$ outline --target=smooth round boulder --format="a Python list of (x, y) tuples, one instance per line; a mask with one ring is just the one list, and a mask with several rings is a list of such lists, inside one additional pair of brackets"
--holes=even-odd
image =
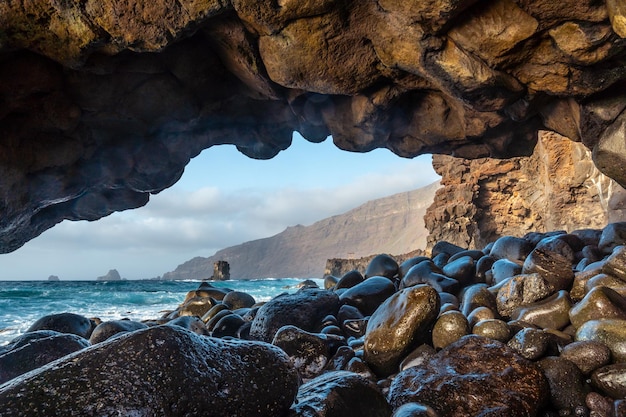
[(598, 248), (605, 254), (611, 254), (615, 248), (615, 247), (626, 244), (626, 222), (617, 222), (613, 223), (610, 223), (606, 226), (602, 230), (598, 243)]
[(241, 308), (249, 308), (256, 304), (255, 298), (245, 292), (237, 291), (231, 291), (225, 295), (222, 301), (229, 309), (234, 310)]
[(406, 274), (410, 268), (419, 263), (426, 260), (430, 260), (431, 259), (425, 256), (419, 256), (417, 257), (413, 257), (406, 260), (399, 265), (399, 276), (401, 280)]
[(370, 317), (366, 330), (363, 357), (365, 361), (377, 375), (386, 376), (397, 371), (398, 365), (405, 355), (420, 342), (424, 342), (428, 335), (428, 331), (434, 323), (440, 308), (440, 300), (439, 295), (431, 286), (421, 285), (404, 289), (389, 297)]
[(455, 279), (463, 286), (473, 282), (475, 275), (476, 268), (475, 267), (475, 259), (467, 254), (466, 256), (462, 256), (450, 261), (443, 267), (442, 271), (445, 276)]
[(592, 288), (585, 296), (585, 297), (572, 307), (569, 313), (570, 321), (575, 328), (579, 328), (586, 322), (591, 320), (608, 319), (626, 319), (626, 299), (610, 288), (601, 286)]
[(196, 296), (191, 298), (187, 300), (177, 309), (177, 317), (186, 316), (193, 316), (202, 317), (212, 308), (218, 303), (213, 297)]
[(526, 239), (512, 236), (502, 236), (496, 240), (490, 250), (489, 255), (497, 259), (507, 259), (513, 262), (523, 262), (528, 255), (533, 250), (534, 245)]
[(592, 386), (601, 392), (615, 399), (626, 399), (626, 363), (619, 363), (617, 364), (611, 364), (600, 368), (594, 371), (591, 378)]
[(277, 347), (265, 343), (211, 338), (197, 335), (180, 327), (160, 325), (125, 334), (67, 356), (0, 387), (0, 407), (3, 417), (31, 415), (130, 416), (182, 416), (210, 414), (217, 417), (286, 415), (297, 393), (298, 376), (285, 353)]
[(429, 406), (441, 416), (495, 416), (524, 417), (537, 415), (547, 402), (549, 390), (548, 383), (540, 369), (533, 363), (522, 358), (502, 343), (474, 335), (469, 335), (443, 349), (420, 366), (411, 367), (401, 372), (393, 378), (387, 398), (395, 411), (405, 404), (415, 402)]
[(194, 316), (184, 316), (168, 321), (166, 325), (174, 326), (178, 326), (191, 331), (197, 334), (202, 335), (208, 335), (208, 332), (205, 326), (203, 321), (199, 318)]
[(364, 281), (363, 275), (357, 270), (351, 270), (344, 274), (335, 285), (335, 290), (345, 288), (351, 288), (360, 283)]
[(446, 241), (439, 241), (432, 247), (431, 254), (433, 258), (441, 254), (446, 254), (448, 258), (458, 253), (465, 251), (466, 249), (464, 248)]
[(346, 371), (333, 371), (324, 374), (301, 385), (298, 391), (296, 399), (291, 409), (289, 417), (319, 416), (328, 417), (391, 417), (391, 409), (385, 398), (373, 382), (355, 373)]
[(89, 342), (82, 337), (72, 334), (63, 333), (47, 330), (40, 330), (25, 334), (13, 340), (9, 345), (7, 350), (3, 351), (0, 355), (0, 385), (7, 381), (34, 369), (36, 369), (64, 356), (90, 346)]
[(497, 306), (496, 297), (490, 292), (485, 284), (474, 284), (464, 289), (460, 309), (463, 314), (467, 316), (478, 307), (485, 307), (495, 312), (497, 311)]
[(544, 356), (548, 349), (550, 340), (548, 335), (543, 330), (532, 328), (524, 328), (519, 331), (508, 341), (507, 345), (514, 350), (521, 356), (529, 360), (536, 360)]
[(452, 310), (445, 312), (438, 317), (432, 331), (432, 341), (434, 349), (441, 349), (458, 340), (462, 337), (470, 333), (469, 325), (466, 317), (461, 312)]
[(581, 371), (585, 375), (589, 375), (595, 370), (610, 363), (611, 359), (611, 351), (606, 345), (600, 342), (588, 340), (590, 341), (581, 341), (570, 343), (564, 347), (560, 355), (561, 358), (569, 360), (575, 364)]
[(586, 397), (590, 389), (582, 373), (575, 364), (565, 359), (558, 357), (546, 357), (537, 363), (542, 370), (548, 381), (550, 388), (550, 404), (559, 411), (559, 415), (573, 415), (580, 410), (588, 411), (586, 405)]
[(473, 328), (474, 325), (481, 321), (495, 319), (496, 315), (493, 310), (486, 307), (477, 307), (468, 314), (467, 313), (467, 317), (470, 328)]
[(547, 283), (550, 287), (552, 292), (560, 290), (569, 289), (574, 279), (574, 272), (572, 268), (572, 261), (557, 252), (547, 250), (547, 248), (535, 248), (528, 256), (525, 260), (522, 269), (522, 274), (527, 274), (538, 273)]
[(381, 276), (374, 276), (367, 279), (342, 293), (339, 298), (342, 304), (350, 305), (357, 308), (366, 316), (370, 315), (389, 297), (396, 292), (395, 284), (388, 278)]
[(387, 278), (392, 279), (397, 275), (399, 270), (399, 266), (395, 259), (389, 255), (385, 254), (379, 254), (374, 257), (369, 263), (365, 271), (364, 277), (367, 279), (376, 276), (382, 276)]
[(472, 332), (473, 334), (506, 343), (510, 340), (511, 336), (510, 328), (507, 323), (501, 320), (497, 319), (486, 319), (477, 322), (472, 328)]
[(509, 278), (513, 277), (522, 273), (522, 265), (507, 259), (498, 259), (492, 263), (491, 268), (491, 275), (493, 284), (497, 284)]
[(439, 292), (448, 292), (454, 294), (459, 290), (460, 286), (458, 281), (442, 274), (440, 268), (432, 261), (428, 260), (420, 263), (412, 267), (403, 278), (401, 282), (401, 288), (405, 288), (422, 284), (427, 284), (433, 287)]
[(512, 320), (517, 320), (526, 322), (544, 329), (562, 329), (569, 325), (570, 321), (569, 316), (569, 312), (572, 306), (571, 300), (567, 291), (562, 290), (547, 298), (528, 305), (524, 305), (517, 308), (512, 312), (510, 316)]
[(226, 337), (236, 337), (240, 328), (246, 323), (239, 315), (232, 313), (226, 315), (219, 320), (214, 325), (211, 330), (211, 336), (221, 338)]
[(585, 322), (576, 332), (575, 341), (591, 340), (600, 342), (604, 344), (611, 350), (611, 354), (614, 362), (626, 362), (626, 320), (614, 319), (605, 319), (601, 320), (593, 320)]
[(130, 320), (113, 320), (100, 323), (93, 331), (90, 337), (89, 342), (92, 344), (100, 343), (115, 335), (121, 333), (130, 332), (148, 327), (143, 323)]
[(293, 325), (309, 332), (315, 332), (320, 329), (323, 318), (329, 315), (336, 316), (340, 306), (339, 298), (333, 291), (318, 289), (302, 289), (293, 294), (285, 294), (274, 298), (260, 307), (252, 322), (249, 337), (253, 340), (258, 340), (270, 343), (279, 329), (286, 325)]
[(88, 340), (95, 326), (93, 322), (89, 319), (81, 315), (72, 313), (59, 313), (45, 316), (37, 320), (28, 328), (26, 332), (31, 332), (41, 330), (52, 330), (61, 333), (75, 334)]
[(324, 278), (324, 289), (328, 290), (334, 288), (337, 283), (338, 283), (339, 279), (339, 278), (332, 275), (325, 275)]

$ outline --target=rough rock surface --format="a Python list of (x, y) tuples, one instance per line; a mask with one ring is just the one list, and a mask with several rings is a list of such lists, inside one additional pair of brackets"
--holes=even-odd
[(142, 206), (154, 194), (176, 183), (189, 159), (212, 145), (232, 143), (243, 153), (254, 158), (270, 158), (290, 145), (293, 131), (298, 131), (307, 139), (316, 143), (331, 134), (338, 148), (362, 152), (383, 146), (406, 158), (424, 153), (446, 153), (465, 158), (520, 156), (532, 153), (538, 128), (556, 131), (591, 148), (596, 166), (622, 184), (626, 184), (624, 137), (626, 131), (624, 9), (619, 1), (563, 0), (555, 8), (553, 2), (519, 0), (402, 2), (391, 0), (372, 2), (262, 2), (247, 0), (159, 0), (147, 3), (104, 1), (71, 2), (37, 0), (0, 3), (0, 199), (0, 251), (9, 253), (62, 220), (97, 219), (116, 211)]
[(430, 406), (443, 416), (450, 417), (476, 415), (490, 415), (525, 416), (536, 415), (546, 401), (549, 390), (547, 381), (537, 366), (519, 356), (500, 342), (472, 335), (463, 338), (445, 348), (423, 365), (407, 369), (398, 374), (392, 382), (388, 398), (392, 407), (396, 409), (405, 403), (416, 402)]
[(533, 154), (528, 157), (518, 157), (505, 160), (486, 158), (471, 160), (442, 155), (433, 155), (433, 167), (442, 177), (442, 187), (436, 192), (434, 201), (427, 211), (424, 220), (429, 231), (428, 248), (443, 240), (465, 247), (483, 248), (487, 243), (505, 235), (519, 236), (532, 231), (545, 232), (555, 230), (572, 230), (586, 228), (603, 228), (608, 222), (623, 221), (626, 217), (626, 190), (596, 169), (585, 146), (552, 132), (541, 132)]
[(142, 416), (165, 415), (177, 416), (198, 415), (208, 412), (216, 416), (272, 416), (286, 414), (296, 394), (298, 384), (297, 373), (289, 364), (287, 356), (277, 348), (264, 343), (241, 341), (229, 341), (202, 337), (176, 326), (157, 326), (125, 335), (81, 351), (3, 385), (0, 391), (0, 406), (3, 416), (46, 415), (81, 415), (85, 416), (124, 415)]

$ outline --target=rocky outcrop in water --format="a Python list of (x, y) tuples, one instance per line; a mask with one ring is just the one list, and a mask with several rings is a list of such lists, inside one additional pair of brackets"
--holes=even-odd
[(229, 143), (253, 158), (270, 158), (289, 146), (294, 130), (315, 143), (331, 135), (339, 148), (361, 152), (383, 147), (405, 157), (426, 153), (446, 153), (465, 158), (521, 156), (532, 153), (538, 129), (550, 129), (586, 145), (600, 170), (625, 185), (623, 142), (626, 128), (624, 8), (619, 1), (567, 0), (559, 2), (518, 0), (401, 2), (390, 0), (374, 2), (265, 2), (238, 0), (128, 2), (104, 1), (71, 2), (36, 0), (0, 3), (0, 176), (0, 252), (9, 252), (63, 220), (95, 220), (116, 211), (143, 206), (153, 194), (176, 183), (189, 159), (210, 146)]

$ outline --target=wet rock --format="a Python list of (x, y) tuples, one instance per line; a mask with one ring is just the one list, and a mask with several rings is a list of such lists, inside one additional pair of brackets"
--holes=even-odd
[(287, 414), (297, 392), (298, 377), (286, 354), (276, 347), (264, 343), (233, 340), (229, 341), (204, 337), (175, 326), (156, 326), (120, 336), (78, 352), (14, 380), (0, 388), (0, 406), (4, 417), (31, 415), (77, 415), (86, 416), (119, 415), (169, 415), (174, 416), (199, 415), (210, 409), (213, 416), (273, 416)]
[(236, 337), (238, 334), (240, 328), (246, 323), (241, 316), (233, 313), (226, 315), (218, 320), (215, 325), (211, 327), (211, 335), (218, 338), (227, 337)]
[(611, 254), (616, 247), (622, 245), (626, 244), (626, 222), (614, 222), (616, 223), (611, 223), (604, 227), (600, 236), (598, 244), (598, 248), (605, 254)]
[(610, 417), (617, 416), (626, 415), (626, 414), (613, 414), (613, 399), (607, 398), (596, 392), (592, 391), (587, 395), (586, 400), (586, 404), (590, 411), (590, 415), (593, 417)]
[(590, 340), (600, 342), (604, 344), (611, 350), (611, 354), (614, 362), (626, 362), (626, 320), (614, 319), (605, 319), (601, 320), (593, 320), (585, 322), (576, 333), (575, 341), (581, 341)]
[(174, 326), (178, 326), (193, 332), (200, 335), (207, 335), (209, 334), (205, 326), (203, 321), (197, 317), (193, 316), (184, 316), (168, 321), (166, 325)]
[(550, 287), (540, 275), (535, 273), (527, 275), (518, 275), (505, 282), (499, 290), (496, 299), (498, 313), (504, 317), (510, 317), (514, 310), (519, 307), (533, 303), (546, 297), (552, 293)]
[(121, 333), (130, 332), (148, 327), (144, 323), (128, 320), (115, 320), (101, 323), (93, 330), (89, 340), (91, 344), (99, 343), (117, 334)]
[(456, 293), (460, 286), (457, 280), (447, 277), (441, 273), (441, 270), (435, 265), (433, 261), (423, 261), (410, 269), (401, 281), (401, 288), (405, 288), (421, 284), (427, 284), (433, 287), (439, 292), (443, 292)]
[(288, 417), (387, 417), (391, 416), (391, 410), (386, 400), (374, 383), (352, 372), (342, 371), (335, 371), (326, 373), (300, 386), (294, 403)]
[(182, 304), (184, 304), (188, 301), (193, 298), (211, 298), (216, 301), (222, 301), (225, 296), (230, 290), (222, 288), (218, 288), (213, 286), (207, 282), (202, 282), (197, 290), (188, 292)]
[(429, 260), (431, 259), (425, 256), (420, 256), (416, 257), (410, 258), (400, 264), (399, 269), (399, 276), (401, 280), (413, 266), (423, 261)]
[(374, 314), (370, 317), (365, 335), (364, 360), (377, 374), (386, 376), (396, 371), (403, 356), (427, 336), (427, 331), (433, 324), (439, 311), (440, 303), (439, 295), (431, 286), (421, 285), (402, 290), (387, 299)]
[(467, 316), (478, 307), (485, 307), (493, 311), (497, 311), (497, 306), (496, 297), (490, 292), (485, 284), (475, 284), (464, 289), (461, 305), (461, 312)]
[(88, 340), (95, 326), (93, 322), (84, 316), (72, 313), (60, 313), (45, 316), (39, 319), (28, 328), (26, 332), (31, 332), (41, 330), (51, 330), (63, 333), (74, 334), (82, 337)]
[(544, 356), (548, 349), (550, 340), (548, 335), (543, 331), (539, 329), (529, 328), (524, 328), (518, 332), (508, 341), (507, 345), (514, 350), (520, 355), (526, 359), (531, 360), (535, 360)]
[(339, 296), (341, 303), (350, 305), (356, 307), (366, 316), (371, 315), (379, 306), (383, 301), (396, 292), (395, 284), (388, 278), (380, 276), (373, 276), (358, 284), (353, 287), (348, 289)]
[(335, 290), (343, 288), (350, 288), (364, 281), (364, 277), (360, 272), (356, 270), (352, 270), (343, 275), (338, 281), (335, 286)]
[(330, 356), (328, 345), (324, 335), (315, 334), (304, 331), (294, 326), (289, 325), (280, 328), (273, 339), (272, 344), (282, 349), (289, 357), (291, 362), (300, 375), (304, 379), (309, 379), (313, 378), (321, 373), (326, 365)]
[(343, 304), (339, 309), (337, 315), (337, 319), (340, 324), (347, 320), (362, 319), (364, 317), (361, 311), (356, 307), (347, 304)]
[(532, 363), (522, 358), (505, 345), (499, 342), (473, 335), (469, 335), (443, 349), (423, 365), (409, 368), (401, 372), (393, 379), (388, 396), (389, 401), (394, 410), (407, 403), (417, 402), (431, 407), (442, 416), (453, 417), (487, 415), (497, 415), (515, 417), (535, 415), (541, 410), (547, 399), (548, 384), (540, 369)]
[(436, 350), (429, 344), (422, 344), (415, 349), (411, 352), (404, 358), (400, 364), (399, 370), (402, 371), (410, 367), (416, 366), (420, 366), (426, 363), (432, 357), (436, 354)]
[(586, 402), (586, 397), (590, 389), (586, 382), (582, 373), (575, 364), (565, 359), (558, 357), (547, 357), (537, 363), (542, 370), (549, 383), (550, 389), (550, 400), (551, 406), (557, 409), (561, 415), (575, 415), (575, 410), (583, 410), (587, 411)]
[(491, 270), (491, 275), (493, 284), (497, 284), (507, 279), (517, 275), (521, 274), (522, 270), (522, 265), (507, 259), (499, 259), (492, 263)]
[(345, 367), (345, 370), (356, 374), (368, 380), (373, 381), (377, 380), (376, 376), (372, 370), (359, 356), (355, 356), (355, 357), (351, 359)]
[(522, 238), (511, 236), (502, 236), (495, 241), (489, 253), (489, 255), (497, 259), (507, 259), (513, 262), (523, 262), (533, 249), (534, 247), (532, 243)]
[(599, 368), (610, 363), (611, 359), (611, 351), (606, 345), (600, 342), (588, 340), (590, 341), (581, 341), (570, 343), (564, 347), (560, 355), (561, 358), (569, 360), (578, 366), (578, 367), (584, 375), (588, 375)]
[(520, 320), (535, 325), (544, 329), (561, 329), (565, 327), (570, 323), (569, 312), (572, 304), (567, 291), (562, 290), (545, 299), (528, 305), (524, 305), (513, 310), (510, 316), (512, 320)]
[(217, 312), (205, 325), (206, 329), (211, 332), (213, 331), (219, 321), (223, 318), (227, 316), (232, 315), (232, 313), (229, 309), (225, 308)]
[[(209, 309), (202, 317), (201, 315), (201, 320), (205, 323), (210, 323), (215, 316), (222, 311), (226, 310), (230, 311), (227, 305), (226, 305), (222, 303), (214, 305), (211, 309)], [(198, 316), (193, 316), (196, 317)]]
[(229, 309), (234, 310), (241, 308), (249, 308), (256, 304), (255, 298), (245, 292), (235, 291), (230, 291), (223, 297), (222, 303), (226, 305)]
[(574, 273), (572, 269), (572, 261), (557, 252), (549, 251), (544, 248), (535, 248), (529, 255), (524, 262), (522, 270), (522, 274), (527, 274), (538, 273), (549, 285), (552, 292), (565, 289), (569, 289), (574, 279)]
[(440, 417), (431, 407), (421, 404), (417, 403), (407, 403), (396, 409), (392, 417)]
[(442, 270), (444, 275), (457, 280), (462, 285), (466, 285), (474, 280), (475, 270), (475, 262), (473, 258), (469, 256), (463, 256), (447, 263)]
[(448, 258), (458, 253), (462, 252), (467, 249), (464, 248), (449, 242), (441, 240), (434, 244), (431, 250), (431, 254), (433, 258), (441, 254), (447, 254)]
[(216, 305), (217, 301), (213, 297), (203, 296), (197, 296), (189, 299), (184, 302), (177, 310), (177, 317), (186, 316), (193, 316), (202, 317), (212, 308)]
[(626, 282), (626, 246), (621, 245), (616, 247), (608, 258), (605, 261), (602, 267), (602, 272), (607, 274), (618, 278), (625, 282)]
[(472, 328), (472, 333), (476, 335), (488, 338), (499, 341), (503, 343), (507, 343), (511, 337), (511, 333), (507, 323), (501, 320), (497, 319), (485, 319), (477, 322)]
[(626, 363), (619, 363), (605, 366), (594, 371), (591, 378), (591, 384), (602, 393), (616, 399), (622, 399), (626, 398)]
[(571, 323), (578, 329), (585, 321), (594, 320), (605, 318), (626, 319), (626, 299), (613, 290), (607, 287), (594, 287), (588, 292), (582, 300), (572, 307), (569, 313)]
[(477, 261), (486, 255), (485, 254), (482, 250), (464, 250), (462, 251), (457, 253), (449, 257), (448, 263), (449, 263), (453, 262), (462, 257), (468, 256), (472, 258), (474, 261)]
[[(477, 260), (475, 267), (476, 269), (475, 278), (476, 276), (476, 282), (483, 282), (491, 284), (493, 283), (491, 269), (496, 260), (492, 257), (486, 255)], [(489, 277), (487, 276), (489, 272)]]
[(441, 349), (458, 340), (462, 337), (470, 333), (469, 325), (466, 317), (460, 311), (449, 311), (440, 315), (436, 321), (432, 331), (432, 342), (435, 349)]
[(624, 297), (626, 297), (626, 286), (622, 280), (613, 276), (605, 274), (598, 274), (593, 277), (586, 282), (584, 289), (585, 294), (595, 287), (599, 287), (603, 286), (611, 289), (618, 293)]
[(0, 385), (7, 381), (34, 369), (41, 367), (48, 363), (67, 355), (90, 346), (89, 342), (82, 337), (73, 334), (61, 333), (49, 330), (40, 330), (24, 334), (10, 343), (7, 350), (0, 352)]
[(471, 328), (480, 321), (492, 319), (496, 319), (496, 314), (490, 309), (486, 307), (478, 307), (471, 311), (467, 316), (468, 321), (470, 328)]
[(340, 278), (330, 275), (325, 275), (324, 278), (324, 289), (328, 290), (334, 288), (337, 283), (338, 283), (339, 279)]
[(600, 269), (598, 268), (593, 270), (582, 271), (576, 272), (572, 286), (570, 290), (570, 296), (573, 301), (576, 302), (582, 299), (588, 291), (585, 289), (587, 282), (600, 273)]
[(327, 362), (325, 366), (323, 371), (334, 371), (341, 370), (345, 369), (350, 360), (355, 357), (354, 351), (348, 346), (340, 346), (335, 353)]
[(304, 289), (292, 294), (287, 294), (276, 297), (260, 307), (252, 323), (250, 330), (250, 337), (254, 340), (259, 340), (268, 342), (272, 341), (276, 332), (285, 325), (293, 325), (307, 331), (316, 331), (322, 319), (328, 315), (336, 315), (339, 309), (339, 297), (331, 291), (318, 289)]
[(399, 266), (395, 259), (389, 255), (381, 254), (376, 256), (371, 260), (366, 269), (364, 275), (365, 279), (377, 276), (381, 276), (385, 277), (389, 279), (393, 279), (397, 275), (399, 270)]

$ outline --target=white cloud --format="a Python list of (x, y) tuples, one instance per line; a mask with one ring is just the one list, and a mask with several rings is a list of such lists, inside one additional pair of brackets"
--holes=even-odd
[(22, 276), (31, 279), (44, 279), (50, 274), (60, 275), (62, 279), (90, 279), (103, 274), (112, 268), (117, 268), (123, 276), (131, 279), (152, 277), (174, 269), (179, 264), (195, 256), (209, 256), (222, 248), (273, 235), (292, 225), (299, 224), (307, 225), (329, 216), (342, 213), (367, 201), (429, 184), (438, 179), (427, 160), (413, 160), (386, 167), (354, 177), (350, 182), (337, 185), (326, 184), (305, 188), (266, 184), (261, 187), (227, 189), (211, 186), (189, 191), (174, 187), (152, 197), (148, 205), (142, 208), (114, 214), (96, 222), (63, 222), (14, 253), (0, 256), (0, 279), (14, 279)]

